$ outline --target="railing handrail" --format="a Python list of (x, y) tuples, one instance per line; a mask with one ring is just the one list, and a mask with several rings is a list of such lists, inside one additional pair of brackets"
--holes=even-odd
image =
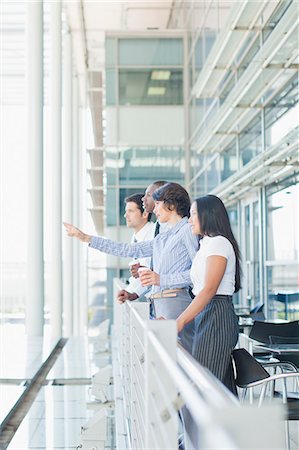
[(190, 378), (195, 386), (197, 386), (200, 390), (210, 394), (209, 400), (216, 406), (223, 407), (233, 405), (240, 407), (240, 404), (237, 398), (217, 379), (206, 369), (202, 366), (177, 342), (177, 350), (178, 364)]
[[(177, 342), (177, 362), (180, 367), (193, 382), (194, 385), (201, 391), (205, 393), (205, 397), (212, 405), (222, 407), (232, 405), (240, 406), (239, 402), (214, 376), (203, 367)], [(161, 348), (170, 365), (170, 361), (173, 362), (159, 341), (152, 332), (149, 332), (150, 339), (155, 347), (155, 348), (158, 353)], [(128, 306), (144, 330), (146, 329), (146, 323), (140, 316), (137, 310), (133, 307), (131, 303), (127, 302)], [(166, 361), (162, 359), (162, 364)], [(175, 365), (176, 369), (177, 365)]]

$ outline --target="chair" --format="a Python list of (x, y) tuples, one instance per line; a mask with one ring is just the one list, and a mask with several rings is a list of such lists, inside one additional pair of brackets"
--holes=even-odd
[[(296, 380), (299, 388), (299, 372), (289, 365), (291, 372), (272, 375), (251, 355), (243, 348), (233, 350), (233, 357), (236, 373), (235, 382), (238, 387), (244, 390), (243, 393), (242, 400), (244, 400), (249, 389), (252, 389), (257, 386), (261, 386), (258, 402), (259, 408), (262, 404), (267, 390), (267, 387), (277, 380), (282, 380), (282, 401), (287, 407), (287, 420), (299, 420), (299, 403), (298, 399), (288, 396), (286, 379), (292, 378)], [(287, 448), (290, 449), (290, 439), (289, 434), (288, 423), (286, 420), (286, 434)], [(288, 364), (278, 362), (280, 363), (270, 363), (266, 366), (277, 367), (285, 366)], [(276, 392), (270, 391), (272, 397), (280, 396), (280, 394)]]
[(250, 338), (265, 344), (270, 344), (269, 336), (275, 336), (288, 337), (286, 338), (293, 337), (299, 337), (299, 321), (295, 321), (286, 323), (278, 323), (264, 322), (256, 321), (253, 325), (250, 332), (249, 336)]
[[(297, 337), (274, 336), (269, 336), (269, 338), (271, 345), (280, 344), (299, 344), (299, 336)], [(290, 362), (294, 364), (298, 369), (299, 367), (299, 353), (289, 352), (284, 353), (282, 354), (276, 354), (275, 356), (279, 361), (284, 362)]]

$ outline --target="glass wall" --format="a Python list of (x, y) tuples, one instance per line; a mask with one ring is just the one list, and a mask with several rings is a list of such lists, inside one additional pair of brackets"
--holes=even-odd
[[(290, 32), (284, 22), (294, 2), (288, 1), (275, 4), (269, 1), (262, 11), (250, 20), (256, 20), (256, 26), (248, 32), (249, 16), (240, 12), (234, 32), (229, 26), (234, 17), (234, 8), (230, 9), (225, 2), (202, 1), (202, 20), (198, 22), (194, 19), (196, 15), (194, 4), (189, 6), (187, 17), (194, 6), (193, 18), (189, 20), (190, 32), (188, 61), (191, 86), (188, 105), (189, 117), (189, 131), (188, 144), (191, 150), (191, 177), (190, 190), (192, 197), (213, 193), (220, 196), (228, 207), (236, 212), (230, 218), (235, 219), (238, 209), (242, 213), (237, 226), (240, 246), (242, 250), (244, 282), (239, 301), (252, 307), (258, 303), (266, 303), (265, 313), (270, 317), (285, 316), (285, 305), (276, 301), (278, 292), (298, 293), (298, 208), (298, 182), (294, 181), (298, 175), (298, 120), (299, 114), (298, 91), (298, 77), (293, 49), (298, 49), (298, 35), (291, 34), (286, 42), (279, 40), (277, 30), (285, 25), (285, 35)], [(223, 22), (219, 23), (219, 16), (223, 16)], [(207, 64), (207, 60), (212, 53), (213, 57)], [(251, 6), (258, 9), (258, 2)], [(267, 67), (260, 62), (267, 61)]]
[[(148, 37), (129, 37), (107, 36), (106, 43), (106, 106), (107, 127), (105, 141), (105, 169), (106, 215), (105, 222), (109, 236), (129, 240), (131, 230), (125, 230), (124, 207), (124, 198), (131, 194), (144, 192), (147, 186), (156, 180), (169, 180), (184, 183), (185, 165), (183, 146), (185, 135), (184, 96), (184, 71), (183, 38), (153, 38), (149, 35)], [(108, 284), (112, 285), (112, 277), (127, 274), (127, 261), (119, 259), (117, 261), (109, 260), (107, 274)], [(111, 289), (108, 295), (111, 302)]]
[[(268, 295), (272, 299), (271, 314), (273, 318), (281, 318), (285, 319), (286, 305), (282, 300), (278, 302), (279, 297), (278, 294), (292, 294), (299, 293), (299, 216), (298, 208), (299, 202), (299, 177), (297, 176), (275, 186), (270, 186), (267, 190), (267, 261), (266, 259)], [(288, 318), (294, 319), (299, 319), (299, 299), (294, 297), (294, 301), (290, 301), (288, 307)], [(286, 300), (285, 295), (282, 299)]]

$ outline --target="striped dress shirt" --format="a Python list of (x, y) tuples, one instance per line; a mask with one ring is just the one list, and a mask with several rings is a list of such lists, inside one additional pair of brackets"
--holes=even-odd
[(89, 246), (111, 255), (135, 258), (139, 258), (152, 256), (153, 260), (153, 270), (160, 275), (160, 286), (152, 286), (152, 293), (158, 292), (165, 289), (186, 288), (191, 284), (190, 273), (191, 265), (199, 246), (198, 238), (192, 235), (191, 228), (186, 217), (184, 217), (174, 226), (167, 231), (159, 234), (153, 240), (130, 244), (117, 242), (112, 240), (101, 237), (92, 237)]

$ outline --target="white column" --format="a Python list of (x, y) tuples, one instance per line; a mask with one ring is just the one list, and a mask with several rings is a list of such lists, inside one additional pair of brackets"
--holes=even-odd
[(31, 336), (42, 336), (44, 321), (44, 269), (43, 246), (43, 1), (27, 2), (27, 65), (26, 69), (27, 83), (28, 153), (28, 177), (29, 181), (28, 192), (28, 226), (27, 243), (28, 247), (27, 266), (28, 270), (27, 277), (26, 333)]
[(183, 40), (184, 48), (184, 86), (183, 90), (184, 108), (184, 148), (185, 174), (184, 180), (185, 186), (188, 191), (190, 190), (191, 168), (191, 154), (190, 143), (189, 120), (189, 104), (188, 100), (190, 92), (189, 79), (188, 53), (188, 37), (186, 33)]
[(51, 331), (53, 336), (62, 337), (62, 304), (63, 298), (62, 289), (62, 138), (61, 134), (62, 108), (62, 54), (61, 47), (62, 43), (61, 34), (61, 1), (57, 0), (50, 5), (50, 24), (51, 54), (50, 74), (51, 88), (50, 102), (51, 106), (51, 142), (52, 166), (52, 205), (53, 209), (52, 220), (52, 240), (51, 277)]
[[(64, 123), (64, 221), (73, 223), (73, 198), (72, 193), (73, 179), (73, 169), (72, 128), (72, 55), (71, 35), (68, 33), (64, 35), (64, 74), (63, 101)], [(69, 238), (65, 238), (64, 269), (64, 336), (73, 336), (73, 239)]]
[[(77, 76), (74, 76), (73, 81), (73, 123), (73, 185), (73, 219), (75, 224), (80, 227), (79, 205), (80, 201), (79, 180), (79, 130), (78, 107), (78, 80)], [(80, 283), (79, 260), (79, 253), (82, 243), (76, 240), (74, 243), (74, 250), (73, 283), (74, 281), (73, 290), (73, 335), (80, 335), (79, 325), (80, 309)]]

